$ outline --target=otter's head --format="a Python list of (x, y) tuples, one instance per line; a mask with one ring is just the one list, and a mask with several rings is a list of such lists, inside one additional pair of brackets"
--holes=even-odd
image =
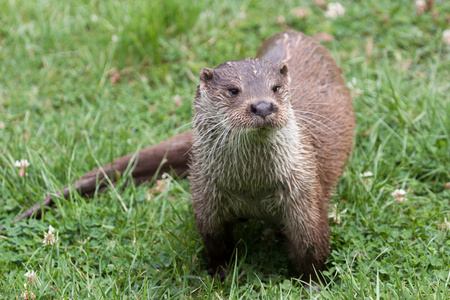
[(194, 104), (195, 117), (196, 123), (205, 121), (212, 125), (220, 123), (220, 126), (240, 131), (254, 131), (260, 129), (279, 129), (287, 124), (291, 110), (288, 69), (286, 64), (276, 64), (260, 59), (245, 59), (245, 60), (225, 62), (214, 69), (203, 68), (200, 72), (200, 83), (198, 87)]

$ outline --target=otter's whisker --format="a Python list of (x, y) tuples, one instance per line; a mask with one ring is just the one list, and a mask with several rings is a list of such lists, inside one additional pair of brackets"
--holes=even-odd
[[(297, 115), (297, 119), (302, 120), (322, 130), (322, 132), (327, 133), (325, 134), (329, 135), (331, 134), (327, 131), (328, 130), (335, 134), (336, 135), (337, 135), (336, 131), (335, 131), (329, 126), (313, 118), (308, 117), (304, 115)], [(320, 127), (320, 126), (324, 126), (327, 129), (327, 130), (326, 130)], [(317, 124), (314, 124), (315, 123)]]
[(311, 114), (319, 117), (331, 122), (339, 127), (343, 127), (340, 124), (333, 120), (320, 114), (310, 111), (299, 110), (295, 110), (295, 112), (297, 112), (301, 114), (303, 113), (304, 114)]

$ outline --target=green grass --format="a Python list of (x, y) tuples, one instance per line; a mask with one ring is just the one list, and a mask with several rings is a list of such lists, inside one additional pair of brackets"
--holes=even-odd
[[(342, 1), (346, 15), (334, 20), (326, 19), (322, 10), (306, 1), (219, 1), (215, 0), (189, 1), (104, 1), (6, 0), (0, 3), (0, 224), (8, 228), (0, 234), (0, 299), (21, 299), (27, 271), (37, 271), (36, 283), (26, 287), (40, 299), (176, 299), (180, 298), (219, 299), (295, 299), (301, 297), (333, 299), (447, 299), (450, 294), (450, 190), (443, 188), (450, 180), (450, 46), (443, 44), (442, 33), (449, 25), (450, 2), (436, 0), (433, 12), (417, 15), (412, 1)], [(304, 294), (300, 280), (291, 277), (291, 267), (275, 229), (253, 222), (241, 225), (237, 252), (238, 260), (223, 285), (206, 275), (207, 256), (194, 223), (188, 180), (166, 179), (167, 187), (158, 192), (153, 185), (121, 187), (88, 200), (73, 193), (68, 200), (58, 199), (56, 207), (45, 211), (43, 218), (10, 224), (15, 216), (90, 170), (117, 157), (155, 143), (184, 130), (191, 117), (191, 104), (201, 67), (213, 67), (226, 60), (252, 57), (265, 37), (288, 27), (312, 35), (326, 31), (336, 39), (326, 44), (342, 68), (353, 93), (358, 125), (353, 157), (336, 191), (329, 210), (339, 212), (339, 220), (331, 218), (331, 253), (327, 262), (328, 287), (318, 294)], [(50, 224), (57, 230), (58, 241), (49, 247), (41, 243)], [(14, 162), (23, 158), (30, 162), (26, 177), (19, 177)], [(297, 19), (291, 12), (298, 5), (311, 7), (306, 19)], [(390, 193), (399, 188), (407, 190), (406, 201), (398, 203)], [(374, 174), (367, 181), (359, 175), (367, 170)], [(174, 105), (177, 94), (183, 99), (182, 105)], [(120, 74), (120, 81), (110, 82), (114, 74)], [(285, 23), (276, 24), (279, 16), (285, 16)], [(119, 197), (124, 201), (128, 211), (123, 210)]]

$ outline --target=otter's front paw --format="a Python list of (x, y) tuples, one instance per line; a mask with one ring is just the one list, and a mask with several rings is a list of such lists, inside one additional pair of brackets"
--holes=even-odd
[(225, 265), (220, 265), (216, 266), (212, 266), (207, 270), (208, 274), (209, 275), (214, 278), (214, 276), (215, 278), (217, 275), (221, 282), (224, 282), (226, 275), (227, 272), (226, 267)]

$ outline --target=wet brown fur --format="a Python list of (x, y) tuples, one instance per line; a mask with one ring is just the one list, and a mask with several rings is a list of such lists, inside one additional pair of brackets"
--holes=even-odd
[[(326, 49), (311, 38), (297, 32), (291, 31), (274, 35), (265, 41), (257, 54), (262, 58), (227, 62), (214, 69), (203, 69), (200, 73), (200, 81), (194, 104), (194, 124), (195, 130), (190, 177), (196, 223), (211, 259), (210, 274), (219, 273), (222, 278), (234, 247), (232, 239), (233, 224), (240, 218), (253, 218), (271, 221), (280, 226), (288, 240), (290, 256), (299, 273), (304, 275), (303, 280), (319, 281), (316, 272), (322, 270), (329, 251), (329, 231), (327, 205), (332, 189), (341, 173), (352, 149), (353, 133), (355, 124), (351, 98), (343, 80), (340, 69)], [(263, 118), (251, 113), (249, 107), (260, 101), (274, 104), (273, 112)], [(239, 95), (231, 95), (231, 90), (239, 90)], [(274, 94), (274, 86), (282, 87)]]

